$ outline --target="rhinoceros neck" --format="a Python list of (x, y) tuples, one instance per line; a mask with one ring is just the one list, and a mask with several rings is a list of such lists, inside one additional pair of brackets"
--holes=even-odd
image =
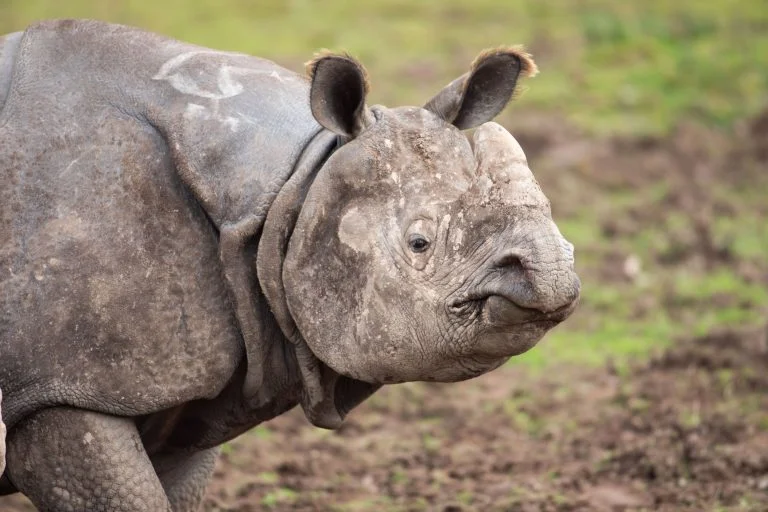
[[(261, 288), (269, 304), (270, 309), (284, 335), (293, 345), (296, 362), (301, 378), (302, 387), (301, 405), (307, 417), (314, 425), (325, 428), (338, 428), (346, 414), (380, 387), (340, 375), (326, 365), (313, 354), (295, 323), (287, 303), (283, 277), (283, 266), (290, 242), (305, 199), (316, 177), (327, 159), (340, 144), (338, 137), (324, 130), (312, 140), (303, 153), (294, 172), (270, 207), (260, 238), (257, 260), (257, 271)], [(325, 250), (318, 246), (317, 251)]]
[(288, 309), (282, 277), (283, 264), (288, 245), (304, 201), (314, 179), (326, 160), (339, 145), (338, 136), (324, 129), (315, 136), (305, 148), (291, 176), (272, 203), (266, 217), (261, 234), (257, 255), (257, 270), (260, 286), (279, 325), (285, 336), (295, 344), (300, 341), (300, 335)]

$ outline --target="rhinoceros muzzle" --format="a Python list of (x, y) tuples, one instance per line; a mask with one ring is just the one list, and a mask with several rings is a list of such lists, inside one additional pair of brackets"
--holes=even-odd
[(543, 325), (553, 326), (565, 320), (574, 310), (578, 302), (577, 298), (553, 311), (549, 312), (544, 312), (540, 310), (521, 306), (506, 297), (498, 295), (492, 295), (485, 300), (482, 306), (483, 316), (488, 323), (494, 326), (511, 326), (530, 323), (540, 323)]
[(565, 320), (576, 308), (580, 294), (581, 283), (573, 268), (573, 259), (567, 254), (548, 265), (534, 266), (529, 258), (520, 255), (520, 251), (505, 253), (486, 269), (487, 278), (471, 292), (467, 298), (481, 308), (483, 318), (488, 324), (498, 327), (534, 323), (549, 324), (550, 327)]

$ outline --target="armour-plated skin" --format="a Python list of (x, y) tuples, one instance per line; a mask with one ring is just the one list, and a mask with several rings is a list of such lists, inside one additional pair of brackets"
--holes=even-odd
[(502, 126), (491, 122), (515, 94), (519, 79), (537, 72), (532, 59), (518, 48), (499, 48), (481, 53), (470, 68), (421, 107), (368, 107), (366, 71), (350, 56), (323, 54), (310, 61), (306, 77), (256, 57), (201, 48), (129, 27), (84, 20), (46, 21), (0, 39), (0, 385), (6, 466), (0, 492), (23, 491), (40, 510), (198, 510), (220, 444), (300, 404), (312, 425), (337, 429), (348, 412), (383, 385), (411, 381), (460, 381), (488, 372), (535, 345), (548, 330), (568, 317), (578, 302), (580, 283), (573, 269), (573, 247), (561, 235), (519, 144)]

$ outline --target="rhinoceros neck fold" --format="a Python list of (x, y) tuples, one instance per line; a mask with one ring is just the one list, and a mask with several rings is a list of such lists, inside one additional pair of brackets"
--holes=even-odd
[(285, 336), (295, 344), (299, 341), (300, 335), (292, 319), (286, 302), (282, 279), (283, 262), (293, 230), (301, 210), (301, 206), (312, 183), (323, 163), (336, 147), (338, 137), (329, 131), (323, 129), (307, 144), (296, 165), (292, 174), (270, 206), (262, 229), (257, 254), (257, 268), (258, 280), (272, 312)]
[(316, 426), (326, 428), (337, 428), (348, 411), (368, 397), (379, 387), (342, 376), (327, 366), (312, 353), (295, 323), (288, 307), (282, 276), (285, 257), (291, 237), (305, 199), (314, 180), (327, 159), (340, 144), (338, 136), (324, 129), (311, 140), (304, 150), (291, 176), (272, 203), (264, 224), (257, 253), (257, 272), (260, 285), (271, 311), (284, 335), (294, 346), (303, 386), (301, 405), (308, 419)]

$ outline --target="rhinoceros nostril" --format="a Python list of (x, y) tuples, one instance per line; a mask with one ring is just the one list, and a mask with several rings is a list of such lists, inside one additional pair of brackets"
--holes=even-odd
[(505, 254), (500, 257), (494, 262), (494, 266), (500, 269), (503, 269), (515, 271), (521, 271), (525, 269), (522, 258), (518, 252), (510, 252)]

